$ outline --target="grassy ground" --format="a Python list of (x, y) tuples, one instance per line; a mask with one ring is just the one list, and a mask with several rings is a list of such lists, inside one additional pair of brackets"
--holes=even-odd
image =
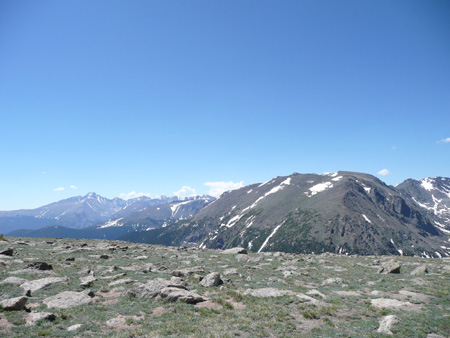
[[(391, 329), (395, 337), (426, 337), (430, 332), (446, 337), (450, 336), (450, 259), (427, 259), (412, 257), (395, 257), (402, 265), (400, 274), (378, 274), (379, 266), (393, 257), (318, 255), (303, 255), (272, 253), (241, 255), (225, 254), (219, 251), (175, 248), (109, 241), (60, 239), (6, 238), (10, 242), (0, 241), (0, 250), (12, 246), (17, 253), (12, 257), (0, 257), (0, 282), (12, 276), (33, 280), (49, 276), (68, 277), (68, 283), (56, 283), (33, 293), (26, 304), (29, 312), (52, 312), (57, 316), (55, 321), (42, 321), (33, 326), (26, 326), (28, 311), (5, 311), (0, 307), (0, 335), (23, 337), (45, 336), (52, 337), (161, 337), (169, 336), (186, 337), (388, 337), (377, 331), (380, 319), (391, 314), (398, 316), (401, 321)], [(129, 297), (125, 291), (155, 278), (171, 279), (171, 271), (196, 266), (204, 266), (205, 274), (214, 271), (220, 272), (225, 283), (221, 286), (208, 288), (201, 286), (195, 276), (186, 278), (190, 289), (211, 299), (204, 308), (179, 302), (171, 303), (161, 299), (138, 299)], [(96, 295), (91, 304), (64, 309), (48, 309), (42, 300), (63, 291), (81, 291), (80, 278), (88, 275), (88, 270), (94, 271), (96, 279), (90, 288)], [(293, 291), (287, 296), (261, 298), (243, 294), (247, 290), (267, 287)], [(376, 308), (370, 300), (378, 298), (396, 299), (412, 304), (402, 309)], [(0, 300), (21, 296), (25, 292), (18, 285), (0, 284)], [(53, 271), (37, 273), (23, 270), (30, 262), (43, 261), (53, 265)], [(428, 266), (429, 273), (416, 276), (409, 274), (413, 269), (424, 264)], [(82, 326), (74, 331), (66, 330), (77, 323)], [(132, 280), (125, 284), (110, 285), (126, 279)], [(332, 282), (325, 280), (336, 277), (341, 278)], [(108, 254), (108, 259), (99, 257)], [(300, 295), (310, 296), (311, 300)]]

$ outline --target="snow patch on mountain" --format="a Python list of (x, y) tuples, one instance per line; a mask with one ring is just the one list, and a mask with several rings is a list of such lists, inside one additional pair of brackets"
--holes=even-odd
[(284, 222), (282, 223), (275, 228), (272, 232), (266, 239), (258, 251), (258, 253), (262, 251), (267, 244), (271, 237), (273, 237), (281, 226), (285, 223)]
[(303, 193), (309, 197), (311, 197), (315, 195), (320, 192), (322, 192), (333, 187), (333, 184), (330, 182), (323, 182), (325, 183), (320, 183), (308, 189), (309, 191)]
[(124, 217), (116, 219), (115, 220), (111, 220), (106, 223), (100, 227), (99, 227), (100, 229), (105, 228), (116, 226), (121, 226), (124, 224), (119, 223), (123, 218)]

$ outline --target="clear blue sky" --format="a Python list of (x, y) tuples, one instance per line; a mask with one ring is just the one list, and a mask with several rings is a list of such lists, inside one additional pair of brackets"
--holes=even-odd
[[(418, 179), (429, 176), (450, 176), (450, 5), (447, 1), (240, 1), (79, 1), (2, 0), (0, 6), (0, 210), (36, 207), (65, 198), (93, 191), (110, 198), (133, 192), (170, 196), (185, 186), (185, 193), (208, 193), (212, 187), (204, 182), (229, 182), (250, 184), (293, 173), (318, 173), (345, 170), (371, 173), (393, 186), (408, 178)], [(384, 176), (377, 174), (384, 169), (391, 173)]]

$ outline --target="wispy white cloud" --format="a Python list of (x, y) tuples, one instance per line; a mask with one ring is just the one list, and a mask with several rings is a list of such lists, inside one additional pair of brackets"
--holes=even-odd
[(439, 141), (439, 143), (450, 143), (450, 137), (446, 138), (444, 138)]
[(71, 185), (70, 188), (75, 190), (79, 188), (74, 185)]
[(54, 191), (63, 191), (66, 189), (63, 187), (57, 187), (59, 188), (55, 188)]
[(244, 186), (244, 182), (243, 181), (237, 182), (230, 181), (226, 182), (205, 182), (204, 185), (210, 187), (209, 195), (216, 197), (220, 196), (223, 192), (231, 190), (238, 189)]
[(377, 174), (382, 176), (386, 176), (391, 174), (391, 172), (387, 169), (384, 169), (380, 170)]
[(45, 171), (42, 172), (43, 176), (44, 175), (48, 173)]
[(148, 193), (144, 193), (142, 192), (138, 193), (135, 191), (133, 191), (129, 193), (121, 193), (119, 196), (120, 198), (126, 200), (140, 197), (147, 196), (145, 197), (150, 197), (152, 196)]
[(187, 186), (183, 186), (181, 189), (175, 192), (174, 193), (175, 196), (179, 197), (183, 197), (196, 196), (197, 194), (196, 190), (194, 188)]
[(397, 150), (398, 147), (394, 145), (392, 145), (391, 148), (391, 150)]

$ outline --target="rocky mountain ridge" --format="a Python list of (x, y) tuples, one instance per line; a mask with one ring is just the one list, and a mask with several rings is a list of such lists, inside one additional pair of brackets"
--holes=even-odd
[[(77, 229), (84, 229), (94, 226), (131, 225), (139, 225), (139, 221), (148, 220), (150, 224), (144, 224), (155, 228), (161, 226), (166, 222), (187, 218), (192, 215), (200, 208), (214, 199), (210, 196), (199, 196), (183, 198), (173, 197), (150, 198), (145, 196), (127, 200), (118, 198), (108, 199), (95, 193), (90, 193), (84, 196), (76, 196), (34, 209), (9, 211), (0, 211), (0, 228), (3, 233), (8, 233), (14, 230), (21, 229), (33, 230), (49, 226), (59, 226)], [(176, 213), (166, 213), (162, 216), (155, 215), (157, 208), (167, 210), (172, 205), (180, 205)]]
[(342, 253), (414, 255), (436, 257), (450, 255), (450, 248), (444, 222), (440, 228), (433, 217), (409, 195), (368, 174), (341, 171), (330, 174), (294, 174), (284, 177), (277, 177), (261, 184), (256, 184), (222, 194), (219, 198), (202, 209), (191, 219), (179, 222), (166, 228), (154, 231), (130, 233), (121, 239), (156, 244), (192, 246), (221, 249), (240, 245), (253, 252), (272, 251), (311, 253), (329, 252)]

